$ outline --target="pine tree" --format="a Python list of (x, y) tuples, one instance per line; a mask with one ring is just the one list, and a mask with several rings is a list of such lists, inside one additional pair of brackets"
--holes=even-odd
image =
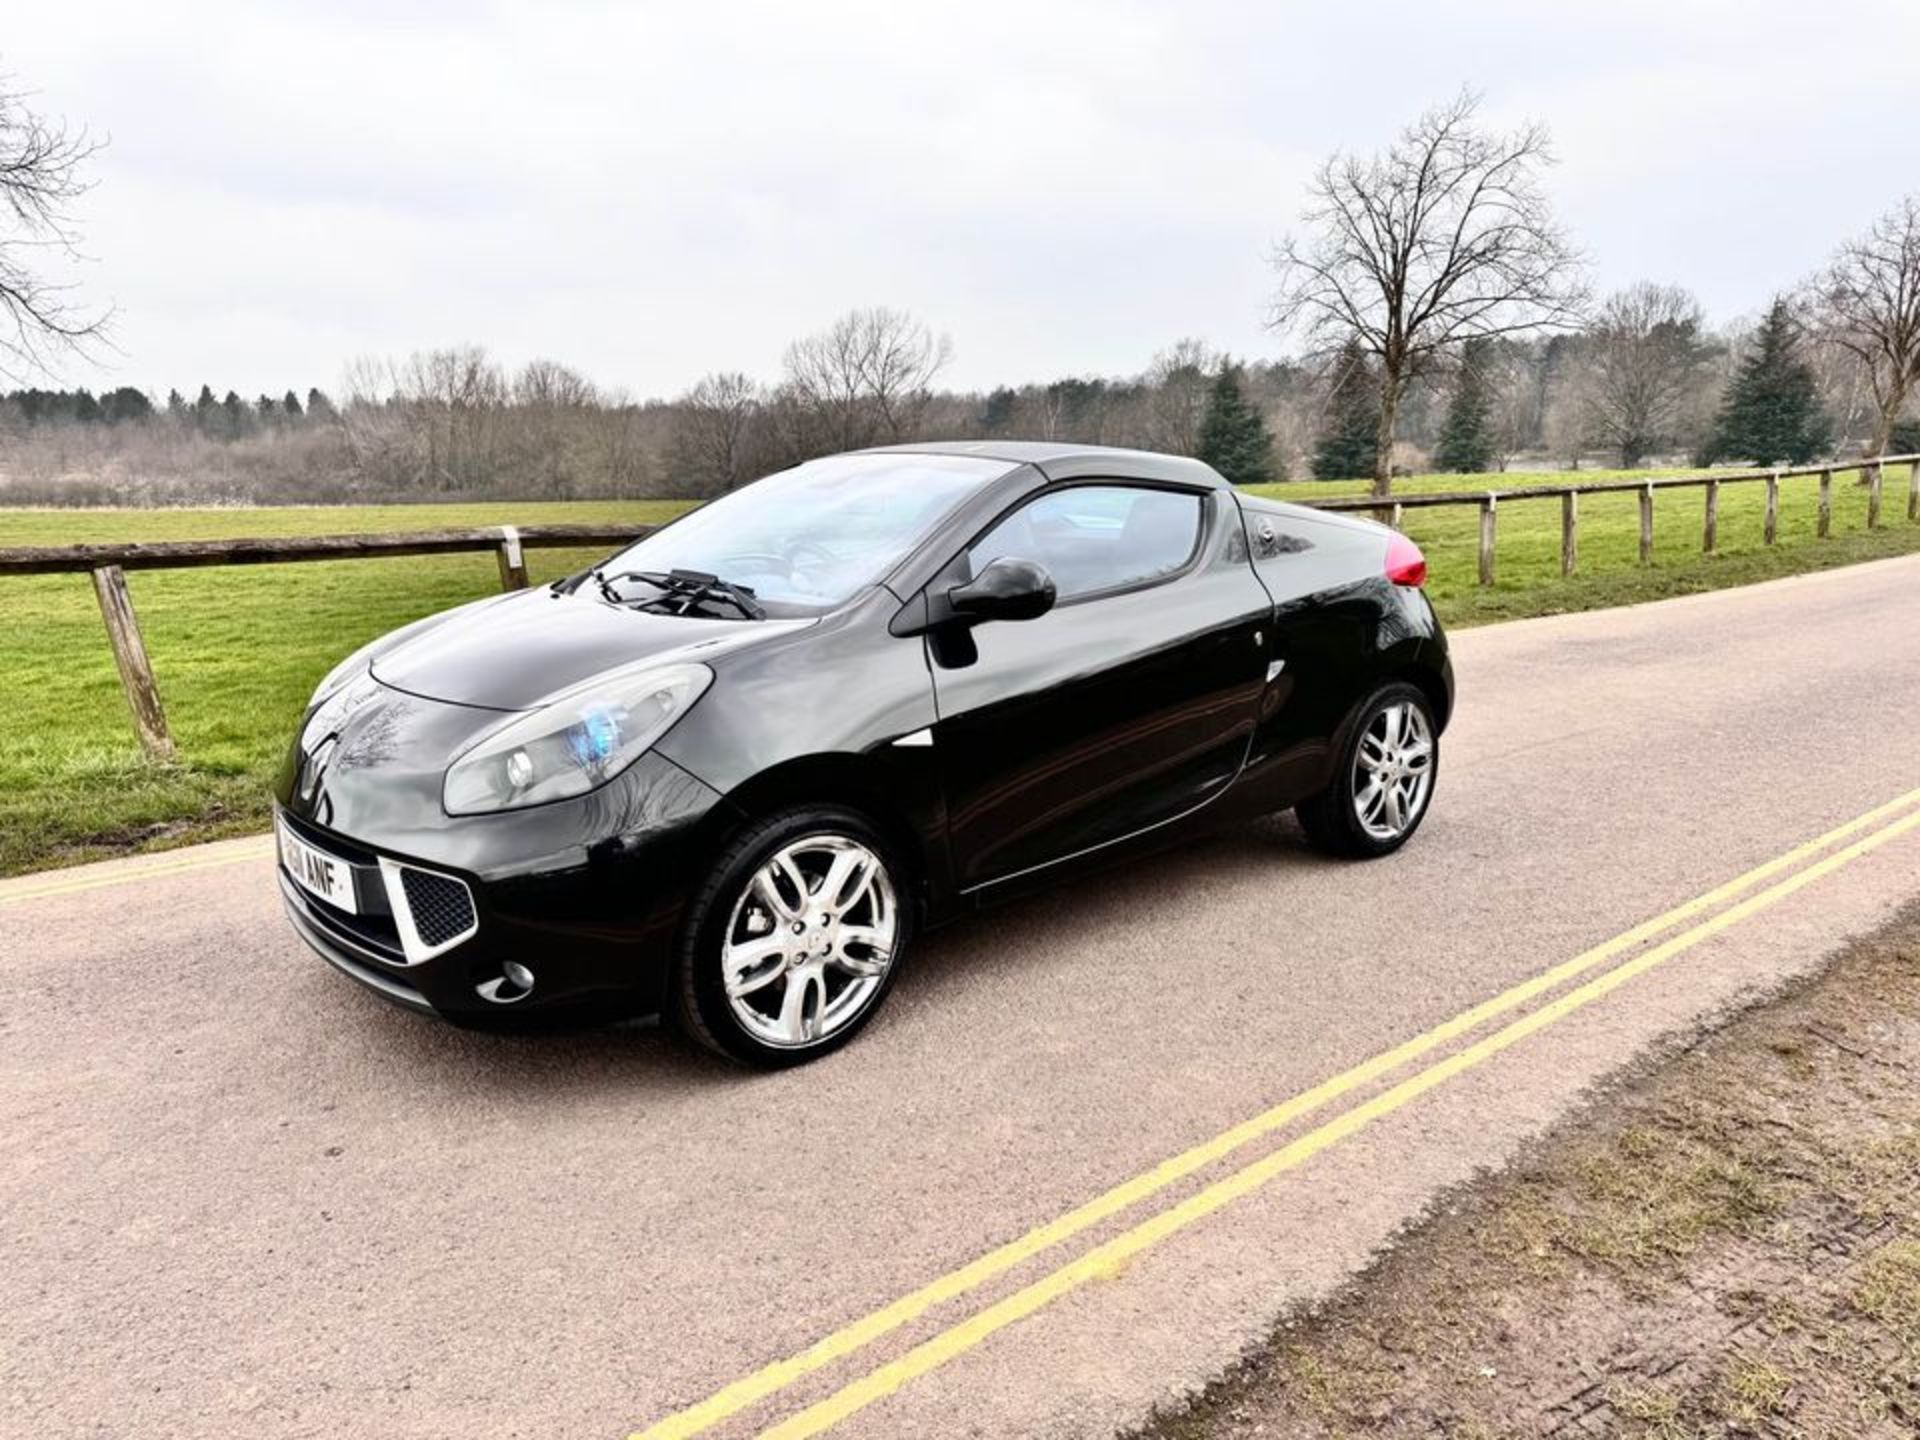
[(1199, 436), (1198, 456), (1234, 485), (1264, 483), (1274, 478), (1272, 436), (1262, 415), (1243, 398), (1237, 368), (1223, 360), (1213, 383)]
[(989, 393), (981, 416), (981, 428), (990, 434), (1000, 434), (1007, 430), (1013, 421), (1018, 397), (1015, 391), (1002, 385)]
[(136, 387), (124, 386), (101, 395), (99, 402), (101, 414), (109, 423), (143, 422), (153, 414), (153, 407), (149, 397)]
[(1793, 319), (1785, 299), (1774, 300), (1753, 349), (1743, 361), (1723, 403), (1706, 458), (1767, 465), (1776, 463), (1803, 464), (1821, 455), (1831, 442), (1831, 425), (1821, 405), (1812, 368), (1799, 355)]
[(336, 414), (334, 405), (325, 393), (316, 387), (310, 387), (307, 394), (306, 409), (309, 417), (318, 420), (330, 419)]
[(1462, 349), (1460, 368), (1433, 460), (1439, 470), (1460, 473), (1481, 473), (1491, 468), (1495, 450), (1490, 421), (1493, 399), (1487, 371), (1491, 360), (1491, 344), (1482, 338), (1468, 342)]
[(234, 391), (230, 389), (220, 404), (224, 417), (223, 437), (230, 440), (239, 438), (251, 428), (252, 414), (247, 402)]
[(288, 418), (299, 419), (303, 414), (303, 407), (295, 391), (290, 389), (285, 394), (280, 403), (281, 409)]
[(1379, 380), (1360, 341), (1350, 338), (1336, 360), (1335, 381), (1313, 457), (1312, 470), (1316, 479), (1358, 479), (1373, 476), (1377, 454), (1380, 409)]

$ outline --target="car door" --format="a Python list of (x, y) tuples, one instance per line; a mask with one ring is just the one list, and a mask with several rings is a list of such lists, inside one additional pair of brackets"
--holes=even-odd
[(979, 623), (960, 644), (928, 639), (938, 715), (934, 736), (947, 802), (950, 847), (958, 889), (976, 888), (1141, 832), (1206, 803), (1228, 785), (1244, 762), (1265, 671), (1263, 648), (1272, 603), (1249, 565), (1238, 509), (1224, 492), (1109, 480), (1056, 485), (1029, 497), (975, 540), (941, 583), (964, 581), (994, 558), (1032, 559), (1047, 569), (1059, 590), (1055, 607), (1035, 620)]

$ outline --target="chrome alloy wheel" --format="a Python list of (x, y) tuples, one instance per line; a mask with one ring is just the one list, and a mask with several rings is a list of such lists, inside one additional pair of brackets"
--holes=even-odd
[(747, 1032), (769, 1046), (804, 1049), (830, 1036), (859, 1016), (883, 985), (894, 955), (899, 920), (895, 888), (880, 857), (860, 842), (842, 835), (822, 834), (803, 838), (784, 846), (753, 874), (730, 913), (722, 956), (724, 988), (734, 1016)]
[(1415, 824), (1427, 803), (1432, 787), (1434, 746), (1429, 722), (1419, 706), (1409, 701), (1398, 701), (1382, 708), (1369, 722), (1356, 752), (1352, 779), (1353, 809), (1362, 829), (1375, 840), (1387, 841), (1399, 838)]

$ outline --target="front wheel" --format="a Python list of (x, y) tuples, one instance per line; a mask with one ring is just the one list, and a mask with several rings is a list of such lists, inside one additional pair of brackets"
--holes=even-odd
[(1309, 841), (1324, 852), (1350, 858), (1378, 857), (1399, 849), (1418, 828), (1429, 806), (1437, 773), (1438, 742), (1429, 701), (1415, 685), (1398, 682), (1380, 688), (1358, 707), (1340, 742), (1331, 784), (1321, 793), (1295, 808)]
[(858, 812), (818, 805), (789, 810), (756, 822), (728, 844), (689, 908), (678, 965), (677, 1012), (687, 1031), (707, 1047), (736, 1060), (768, 1069), (815, 1059), (847, 1042), (874, 1013), (892, 983), (911, 937), (912, 906), (903, 897), (902, 873), (884, 836)]

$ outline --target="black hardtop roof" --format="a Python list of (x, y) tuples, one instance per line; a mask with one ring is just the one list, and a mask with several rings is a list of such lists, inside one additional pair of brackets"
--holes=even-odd
[(1165, 481), (1209, 488), (1230, 488), (1224, 478), (1202, 461), (1185, 457), (1126, 448), (1041, 441), (1001, 440), (926, 441), (875, 448), (856, 453), (909, 453), (961, 456), (1004, 461), (1011, 466), (1033, 465), (1051, 480), (1106, 477)]

